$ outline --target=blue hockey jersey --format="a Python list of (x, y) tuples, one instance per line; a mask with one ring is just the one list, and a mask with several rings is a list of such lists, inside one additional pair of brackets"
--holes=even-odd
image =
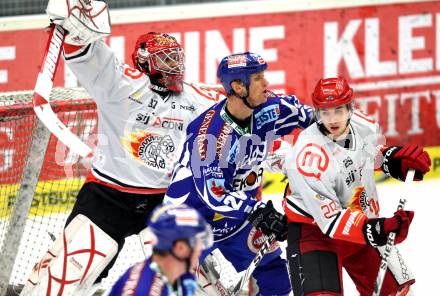
[(225, 110), (226, 99), (211, 107), (191, 122), (187, 129), (187, 138), (184, 144), (182, 154), (175, 166), (171, 183), (166, 194), (164, 202), (185, 203), (193, 207), (202, 213), (213, 228), (214, 240), (218, 241), (227, 238), (246, 225), (246, 217), (261, 204), (255, 198), (263, 173), (262, 163), (266, 158), (269, 146), (273, 140), (289, 133), (296, 128), (305, 128), (310, 124), (312, 116), (312, 109), (306, 105), (302, 105), (295, 96), (287, 96), (281, 97), (275, 96), (270, 98), (263, 104), (254, 109), (249, 125), (244, 128), (236, 124)]
[(196, 285), (194, 274), (186, 273), (179, 278), (175, 287), (171, 286), (166, 277), (161, 272), (157, 264), (151, 261), (151, 258), (146, 260), (135, 265), (128, 269), (114, 285), (109, 295), (110, 296), (190, 296), (195, 295)]

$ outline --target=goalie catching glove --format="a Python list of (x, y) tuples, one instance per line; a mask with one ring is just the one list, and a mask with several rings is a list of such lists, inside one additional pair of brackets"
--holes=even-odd
[(383, 157), (382, 170), (389, 176), (404, 181), (409, 169), (415, 169), (415, 175), (414, 180), (419, 181), (423, 179), (424, 174), (430, 170), (431, 162), (429, 154), (420, 146), (409, 144), (402, 147), (400, 146), (393, 146), (389, 147), (383, 151)]
[(272, 201), (269, 200), (265, 207), (261, 207), (252, 212), (247, 219), (253, 224), (253, 226), (262, 231), (265, 235), (269, 236), (274, 233), (276, 240), (280, 241), (284, 241), (287, 237), (287, 221), (286, 216), (278, 212), (273, 206)]
[(380, 218), (368, 219), (363, 228), (366, 242), (375, 247), (380, 246), (386, 245), (388, 239), (388, 235), (392, 232), (396, 233), (395, 240), (395, 245), (405, 240), (408, 234), (409, 228), (410, 225), (414, 216), (414, 211), (408, 211), (400, 210), (395, 212), (393, 217), (389, 218)]
[(65, 42), (73, 45), (84, 46), (111, 34), (111, 27), (108, 6), (105, 2), (90, 0), (49, 0), (46, 12), (50, 18), (52, 23), (62, 26), (69, 33), (66, 37)]

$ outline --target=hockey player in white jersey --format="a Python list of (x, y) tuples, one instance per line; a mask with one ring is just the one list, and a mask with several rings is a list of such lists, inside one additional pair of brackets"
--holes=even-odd
[[(174, 37), (166, 34), (152, 32), (139, 36), (132, 55), (134, 69), (119, 60), (101, 38), (110, 32), (108, 8), (104, 2), (80, 0), (49, 0), (47, 12), (53, 23), (64, 27), (68, 32), (64, 45), (64, 58), (68, 66), (96, 102), (98, 115), (98, 142), (94, 154), (91, 171), (79, 193), (72, 211), (66, 222), (66, 226), (80, 214), (86, 217), (107, 234), (111, 244), (116, 244), (116, 254), (121, 250), (126, 237), (139, 232), (145, 228), (147, 219), (152, 210), (161, 203), (169, 183), (174, 162), (186, 135), (186, 128), (191, 121), (216, 101), (215, 95), (205, 91), (194, 85), (183, 83), (184, 65), (184, 51)], [(116, 257), (112, 261), (101, 264), (102, 269), (94, 275), (97, 281), (106, 276)], [(40, 272), (47, 269), (35, 270), (28, 285), (37, 285)], [(54, 261), (61, 254), (53, 254), (44, 258)], [(90, 233), (78, 233), (77, 236), (88, 236)], [(86, 267), (88, 262), (78, 262)], [(69, 275), (56, 275), (61, 278)], [(97, 260), (100, 256), (91, 257)]]
[[(287, 255), (294, 295), (343, 295), (342, 274), (342, 266), (346, 269), (361, 295), (371, 295), (379, 268), (381, 247), (385, 245), (389, 232), (396, 232), (396, 244), (406, 239), (414, 212), (399, 210), (390, 218), (380, 218), (380, 207), (373, 174), (378, 141), (379, 127), (374, 121), (353, 107), (353, 92), (344, 78), (329, 78), (320, 80), (315, 89), (312, 100), (315, 112), (316, 122), (301, 133), (293, 149), (289, 151), (284, 163), (284, 169), (287, 173), (290, 185), (285, 196), (284, 207), (289, 222)], [(391, 176), (403, 180), (409, 169), (415, 169), (418, 180), (428, 171), (431, 162), (428, 154), (420, 146), (408, 145), (403, 147), (383, 147), (383, 170)], [(410, 285), (415, 281), (411, 272), (404, 262), (395, 246), (391, 253), (381, 295), (407, 295)]]

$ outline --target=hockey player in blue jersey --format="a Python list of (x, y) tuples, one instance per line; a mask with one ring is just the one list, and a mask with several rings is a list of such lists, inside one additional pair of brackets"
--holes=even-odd
[(127, 270), (124, 274), (114, 285), (109, 296), (130, 295), (156, 295), (165, 296), (169, 295), (178, 296), (189, 296), (194, 295), (196, 286), (195, 277), (190, 271), (196, 269), (201, 251), (211, 246), (213, 238), (211, 228), (197, 211), (185, 205), (163, 205), (154, 211), (149, 222), (147, 230), (152, 241), (153, 247), (153, 255), (146, 260), (135, 265)]
[[(267, 64), (260, 55), (247, 52), (224, 57), (219, 66), (217, 74), (228, 97), (221, 101), (197, 117), (187, 128), (187, 135), (182, 154), (173, 171), (173, 176), (164, 201), (178, 204), (185, 203), (200, 211), (213, 228), (215, 242), (212, 249), (218, 248), (238, 272), (247, 268), (264, 241), (261, 232), (267, 235), (275, 233), (277, 240), (284, 240), (286, 235), (285, 217), (276, 211), (271, 203), (265, 204), (255, 198), (263, 173), (262, 162), (266, 159), (268, 147), (274, 139), (291, 133), (294, 128), (306, 128), (312, 120), (312, 111), (310, 107), (301, 104), (295, 96), (277, 96), (268, 90), (268, 82), (265, 76)], [(261, 295), (288, 295), (291, 290), (285, 260), (280, 258), (281, 251), (276, 242), (253, 273)]]

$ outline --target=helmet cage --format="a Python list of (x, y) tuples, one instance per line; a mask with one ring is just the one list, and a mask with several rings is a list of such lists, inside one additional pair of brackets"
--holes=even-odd
[(148, 70), (149, 74), (154, 74), (158, 72), (165, 73), (171, 75), (183, 75), (185, 68), (184, 62), (185, 64), (184, 52), (182, 48), (166, 48), (153, 53), (149, 53), (145, 48), (139, 47), (137, 54), (137, 62), (140, 67), (147, 68), (143, 65), (148, 61)]

